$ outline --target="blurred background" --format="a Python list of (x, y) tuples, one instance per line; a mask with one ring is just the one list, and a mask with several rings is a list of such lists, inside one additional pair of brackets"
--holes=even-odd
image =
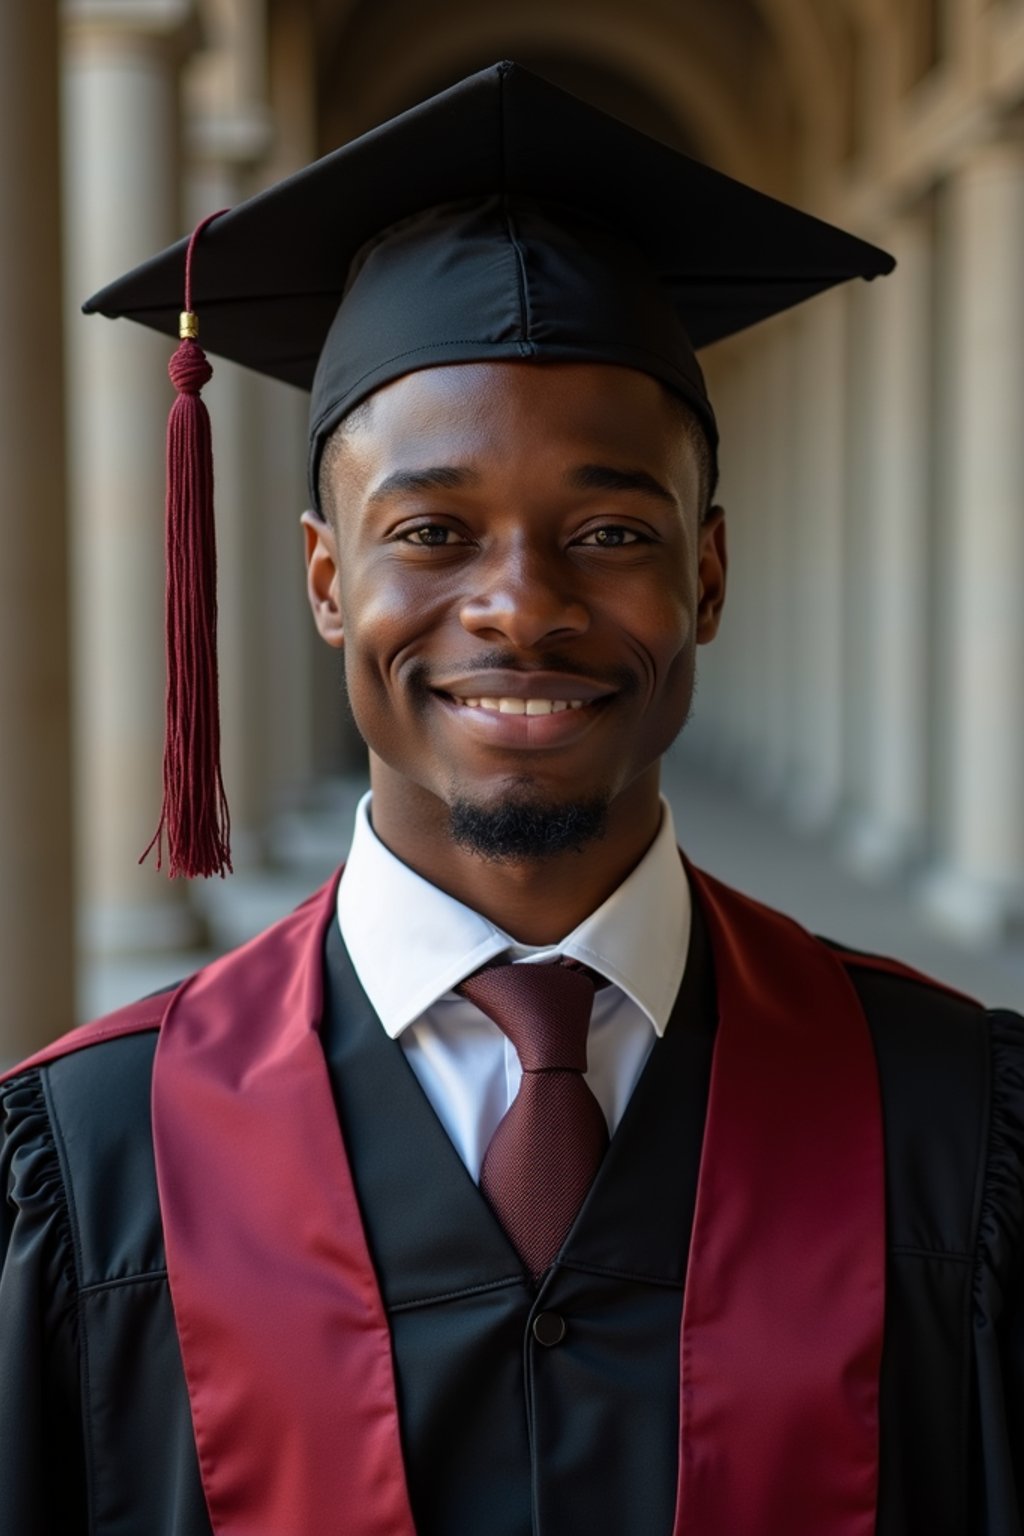
[(189, 229), (201, 214), (238, 201), (473, 70), (509, 56), (663, 141), (887, 247), (900, 262), (894, 277), (841, 289), (704, 355), (719, 418), (733, 567), (724, 631), (702, 656), (697, 708), (665, 776), (685, 846), (715, 872), (851, 945), (894, 952), (993, 1003), (1024, 1004), (1024, 0), (314, 0), (0, 0), (0, 285), (6, 298), (0, 364), (0, 1060), (12, 1060), (82, 1018), (170, 981), (290, 907), (343, 857), (364, 758), (344, 706), (339, 661), (317, 641), (305, 607), (298, 521), (305, 487), (306, 398), (221, 363), (206, 393), (214, 423), (219, 553), (222, 726), (237, 875), (190, 886), (136, 862), (159, 817), (163, 720), (163, 437), (169, 404), (168, 342), (130, 325), (80, 317), (83, 297)]

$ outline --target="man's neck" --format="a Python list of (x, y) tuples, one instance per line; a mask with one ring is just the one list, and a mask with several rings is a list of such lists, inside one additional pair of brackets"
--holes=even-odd
[(616, 797), (609, 808), (603, 834), (579, 849), (547, 857), (493, 859), (453, 842), (448, 807), (434, 796), (392, 779), (388, 772), (372, 771), (372, 821), (375, 833), (395, 855), (424, 878), (486, 918), (521, 943), (535, 945), (557, 944), (605, 901), (639, 863), (657, 835), (661, 814), (656, 767)]

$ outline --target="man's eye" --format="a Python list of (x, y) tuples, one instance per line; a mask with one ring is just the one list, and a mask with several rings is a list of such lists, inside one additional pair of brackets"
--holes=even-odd
[(449, 544), (464, 542), (453, 530), (443, 525), (422, 525), (408, 530), (400, 535), (401, 540), (419, 547), (442, 547)]
[(592, 530), (578, 540), (579, 544), (604, 548), (613, 547), (624, 547), (646, 541), (645, 536), (633, 529), (618, 525), (607, 525)]

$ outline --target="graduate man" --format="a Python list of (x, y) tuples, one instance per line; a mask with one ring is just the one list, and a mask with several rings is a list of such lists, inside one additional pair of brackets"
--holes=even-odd
[[(310, 603), (321, 636), (344, 654), (351, 709), (370, 750), (371, 778), (345, 871), (288, 919), (175, 988), (70, 1034), (0, 1085), (3, 1205), (0, 1209), (0, 1524), (10, 1536), (586, 1536), (1019, 1536), (1024, 1485), (1024, 1020), (984, 1009), (885, 959), (845, 952), (723, 886), (680, 857), (658, 767), (691, 708), (697, 647), (715, 638), (726, 590), (725, 519), (714, 499), (718, 431), (693, 349), (848, 277), (886, 272), (885, 254), (683, 159), (507, 63), (486, 70), (210, 224), (192, 243), (172, 464), (190, 475), (172, 494), (171, 699), (187, 703), (173, 724), (164, 830), (177, 869), (210, 871), (226, 858), (217, 769), (197, 762), (216, 735), (203, 626), (204, 462), (193, 303), (210, 349), (311, 387), (310, 511), (304, 518)], [(176, 246), (97, 296), (90, 307), (173, 330), (186, 250)]]

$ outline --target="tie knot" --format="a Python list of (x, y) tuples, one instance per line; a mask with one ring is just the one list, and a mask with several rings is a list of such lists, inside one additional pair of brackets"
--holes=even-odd
[(585, 1072), (587, 1064), (587, 1037), (594, 994), (598, 981), (586, 968), (563, 962), (537, 964), (507, 963), (486, 967), (467, 978), (454, 989), (469, 999), (498, 1025), (515, 1047), (524, 1072), (563, 1070)]

